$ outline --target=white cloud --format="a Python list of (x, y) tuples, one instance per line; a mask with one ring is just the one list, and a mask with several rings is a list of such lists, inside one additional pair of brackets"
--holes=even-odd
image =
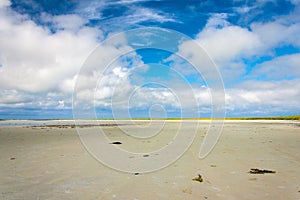
[[(298, 39), (300, 31), (298, 23), (292, 20), (290, 16), (266, 23), (255, 23), (251, 25), (251, 29), (244, 28), (231, 24), (226, 20), (227, 14), (218, 14), (211, 17), (202, 31), (196, 36), (196, 40), (208, 53), (220, 68), (222, 75), (226, 82), (233, 80), (238, 80), (243, 84), (234, 84), (227, 88), (225, 97), (227, 109), (230, 113), (239, 113), (242, 115), (249, 115), (263, 114), (299, 112), (300, 87), (298, 78), (300, 77), (299, 54), (288, 55), (277, 57), (270, 61), (261, 64), (254, 67), (250, 75), (245, 78), (246, 65), (242, 59), (253, 59), (265, 55), (270, 55), (275, 47), (281, 47), (284, 45), (292, 45), (298, 48), (300, 39)], [(194, 44), (190, 41), (186, 41), (180, 45), (178, 51), (179, 55), (183, 55), (187, 60), (191, 60), (195, 63), (199, 63), (203, 62), (204, 58), (196, 55)], [(188, 75), (193, 72), (186, 70), (182, 64), (172, 56), (165, 61), (169, 61), (173, 59), (175, 68), (176, 69), (184, 68), (182, 73)], [(265, 81), (257, 81), (245, 82), (244, 78), (253, 79), (264, 76)], [(207, 103), (209, 95), (202, 93), (204, 96)], [(278, 82), (270, 82), (267, 80), (275, 80)], [(201, 73), (205, 79), (205, 74)]]
[(299, 0), (295, 0), (290, 2), (294, 5), (294, 9), (290, 11), (287, 15), (283, 15), (275, 16), (272, 21), (264, 22), (255, 22), (250, 25), (252, 32), (258, 35), (260, 39), (264, 44), (266, 51), (272, 51), (274, 47), (279, 47), (285, 45), (291, 45), (298, 48), (300, 47), (300, 18), (299, 14), (300, 8)]
[(171, 106), (178, 107), (178, 103), (176, 97), (173, 93), (166, 88), (154, 88), (142, 87), (144, 88), (140, 88), (133, 94), (129, 100), (129, 106), (132, 108), (146, 108), (151, 105), (156, 104), (163, 105), (163, 106), (167, 105)]
[(278, 57), (270, 61), (265, 62), (256, 66), (253, 70), (250, 75), (250, 77), (263, 76), (267, 79), (278, 79), (282, 80), (287, 79), (296, 78), (300, 77), (300, 54), (290, 54), (292, 55), (287, 55)]
[(113, 69), (113, 73), (120, 78), (124, 78), (122, 77), (126, 76), (127, 72), (128, 72), (128, 68), (117, 67)]
[(102, 17), (102, 9), (106, 6), (107, 2), (103, 1), (79, 1), (78, 5), (76, 9), (77, 13), (83, 17), (83, 18), (92, 19), (101, 19)]
[(133, 8), (134, 11), (133, 14), (128, 16), (130, 23), (138, 23), (148, 21), (154, 21), (162, 23), (169, 22), (176, 22), (176, 20), (169, 16), (165, 13), (160, 12), (156, 10), (154, 10), (147, 8), (139, 8)]
[(128, 28), (132, 28), (143, 27), (143, 23), (147, 22), (156, 23), (161, 23), (172, 22), (181, 23), (178, 20), (171, 16), (167, 13), (162, 12), (158, 10), (147, 8), (135, 6), (133, 6), (128, 8), (127, 12), (123, 15), (110, 18), (103, 20), (101, 24), (101, 27), (105, 30), (111, 31), (112, 30), (117, 31), (121, 31), (128, 30)]
[[(213, 26), (210, 24), (206, 27), (197, 35), (196, 39), (205, 49), (212, 58), (214, 60), (218, 63), (227, 62), (234, 60), (240, 59), (242, 57), (247, 57), (252, 56), (257, 54), (262, 44), (257, 35), (248, 30), (249, 29), (238, 27), (240, 26), (228, 25), (222, 21), (221, 22), (217, 21), (219, 23), (214, 23)], [(226, 24), (224, 27), (224, 23)], [(219, 24), (221, 27), (219, 28)]]
[[(238, 26), (232, 25), (226, 20), (228, 14), (214, 14), (208, 21), (203, 30), (198, 33), (195, 39), (204, 50), (199, 50), (199, 46), (192, 41), (186, 41), (179, 45), (179, 49), (177, 53), (197, 66), (201, 75), (206, 79), (216, 79), (218, 71), (214, 70), (213, 63), (208, 59), (208, 55), (217, 66), (221, 73), (224, 81), (228, 82), (233, 81), (242, 76), (245, 72), (246, 65), (243, 63), (243, 59), (254, 57), (263, 52), (263, 44), (261, 41), (259, 36), (246, 28), (243, 28)], [(173, 59), (175, 62), (173, 65), (177, 68), (185, 68), (178, 60), (174, 60), (174, 56), (172, 56), (166, 60), (169, 61)]]
[(59, 90), (65, 93), (71, 94), (72, 92), (73, 94), (75, 84), (78, 76), (76, 75), (78, 74), (75, 75), (71, 78), (67, 78), (63, 80), (59, 86)]
[[(52, 34), (49, 29), (38, 25), (26, 17), (9, 9), (0, 12), (0, 36), (1, 40), (0, 47), (0, 62), (2, 67), (0, 69), (0, 88), (5, 89), (9, 89), (20, 90), (30, 92), (43, 92), (59, 88), (61, 83), (67, 79), (73, 78), (80, 68), (82, 63), (91, 51), (97, 44), (97, 40), (101, 33), (96, 29), (82, 26), (77, 31), (65, 30), (60, 30)], [(64, 17), (60, 18), (60, 24), (68, 24), (70, 20)]]
[(283, 113), (281, 114), (292, 112), (296, 113), (299, 112), (300, 104), (299, 100), (300, 98), (300, 83), (298, 78), (297, 80), (287, 81), (267, 82), (269, 81), (251, 81), (243, 83), (233, 88), (226, 90), (226, 99), (227, 109), (230, 111), (240, 112), (241, 110), (245, 114), (254, 114), (259, 111), (261, 114), (278, 113)]
[(30, 109), (55, 109), (69, 109), (72, 107), (71, 104), (71, 99), (69, 96), (62, 93), (54, 92), (56, 93), (50, 92), (46, 94), (32, 94), (25, 92), (24, 92), (17, 90), (0, 90), (0, 107), (3, 108), (17, 109), (21, 108)]
[[(118, 37), (114, 37), (107, 41), (96, 49), (83, 67), (77, 80), (76, 91), (74, 95), (77, 107), (78, 109), (84, 108), (88, 109), (93, 106), (102, 107), (110, 107), (111, 103), (117, 104), (117, 108), (123, 108), (128, 106), (127, 101), (130, 94), (136, 87), (132, 84), (129, 75), (135, 70), (140, 69), (140, 66), (144, 66), (140, 56), (136, 54), (131, 47), (127, 46), (125, 35), (118, 35)], [(119, 56), (125, 53), (127, 54), (124, 56)]]
[(215, 13), (217, 14), (213, 14), (208, 20), (205, 26), (206, 30), (208, 28), (222, 28), (230, 25), (230, 24), (227, 20), (228, 14), (226, 13)]
[(290, 23), (286, 24), (286, 22), (280, 22), (281, 20), (277, 21), (275, 21), (267, 23), (255, 23), (251, 25), (251, 28), (253, 32), (259, 36), (261, 41), (264, 43), (265, 49), (269, 50), (269, 51), (276, 46), (291, 45), (293, 45), (297, 47), (300, 47), (300, 35), (299, 37), (300, 29), (300, 23)]
[[(88, 19), (103, 20), (101, 24), (101, 28), (107, 29), (122, 30), (125, 28), (132, 27), (137, 27), (140, 23), (147, 22), (157, 22), (161, 23), (170, 22), (178, 22), (173, 16), (160, 10), (151, 8), (144, 7), (138, 4), (139, 2), (143, 2), (143, 0), (136, 0), (114, 1), (100, 1), (94, 0), (92, 1), (81, 1), (77, 7), (77, 11), (83, 18)], [(102, 12), (108, 7), (112, 9), (116, 7), (121, 7), (119, 6), (123, 6), (124, 10), (124, 14), (121, 16), (117, 16), (106, 18), (108, 16), (102, 16)]]
[(17, 104), (25, 102), (32, 99), (33, 98), (28, 98), (28, 96), (24, 97), (26, 96), (24, 94), (20, 94), (18, 91), (14, 90), (0, 90), (0, 105), (11, 104)]
[(244, 14), (248, 15), (246, 14), (253, 9), (254, 8), (256, 7), (252, 6), (253, 7), (245, 6), (241, 6), (243, 7), (239, 7), (235, 8), (235, 11), (239, 13), (240, 14), (246, 15)]
[(81, 29), (87, 22), (88, 21), (84, 19), (79, 16), (74, 14), (62, 15), (54, 16), (50, 16), (46, 14), (44, 17), (44, 21), (47, 21), (48, 19), (48, 22), (52, 23), (52, 24), (56, 30), (68, 30), (74, 32), (75, 32)]
[(9, 7), (11, 4), (12, 3), (8, 0), (0, 0), (0, 10), (2, 8)]
[[(9, 8), (10, 3), (6, 3), (6, 9), (0, 9), (0, 90), (1, 106), (17, 107), (46, 108), (62, 109), (71, 108), (71, 96), (76, 78), (80, 68), (86, 58), (98, 43), (99, 39), (103, 38), (101, 31), (95, 28), (91, 28), (84, 25), (85, 21), (76, 15), (70, 15), (52, 16), (47, 14), (43, 14), (44, 17), (48, 17), (48, 22), (53, 25), (51, 28), (37, 24), (30, 19), (27, 15), (22, 15)], [(55, 32), (51, 32), (54, 28)]]
[[(300, 21), (298, 22), (293, 11), (291, 14), (277, 19), (271, 22), (261, 23), (255, 23), (251, 24), (251, 29), (244, 28), (239, 26), (230, 24), (227, 20), (228, 15), (223, 13), (213, 15), (209, 18), (205, 27), (198, 34), (195, 39), (207, 52), (220, 69), (220, 71), (226, 83), (238, 79), (244, 75), (246, 71), (246, 64), (244, 64), (244, 59), (252, 60), (264, 55), (274, 55), (274, 47), (282, 47), (285, 45), (292, 45), (298, 48), (300, 47)], [(270, 64), (275, 64), (277, 66), (269, 67), (270, 77), (272, 73), (271, 71), (282, 71), (287, 68), (278, 65), (284, 65), (293, 71), (299, 66), (292, 60), (295, 60), (294, 56), (282, 57), (282, 60), (276, 59)], [(204, 59), (193, 52), (194, 47), (192, 42), (188, 41), (179, 46), (179, 53), (187, 58), (192, 60), (196, 63), (203, 62)], [(259, 72), (266, 72), (266, 67)], [(254, 71), (258, 72), (260, 70), (256, 69)], [(289, 59), (284, 62), (283, 59)], [(258, 66), (256, 67), (260, 68), (263, 66)], [(202, 71), (205, 71), (204, 67)], [(283, 72), (282, 74), (287, 74)]]

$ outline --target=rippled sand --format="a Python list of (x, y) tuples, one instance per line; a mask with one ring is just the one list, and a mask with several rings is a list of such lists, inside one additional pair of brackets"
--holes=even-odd
[[(0, 126), (0, 199), (120, 199), (124, 200), (163, 199), (252, 199), (300, 199), (300, 122), (286, 121), (226, 121), (219, 141), (211, 153), (204, 159), (199, 159), (198, 156), (201, 143), (209, 126), (209, 121), (201, 121), (196, 137), (192, 145), (180, 159), (166, 168), (152, 173), (143, 174), (139, 173), (122, 173), (105, 166), (92, 157), (83, 146), (75, 129), (72, 125), (64, 126), (46, 126), (41, 123), (33, 127), (8, 127)], [(165, 146), (174, 136), (181, 121), (167, 121), (162, 131), (150, 138), (136, 140), (122, 132), (113, 122), (103, 122), (101, 127), (106, 133), (111, 142), (120, 142), (116, 144), (111, 144), (130, 151), (147, 153)], [(137, 129), (127, 121), (121, 121), (122, 129), (138, 134), (141, 129)], [(277, 173), (255, 174), (248, 173), (253, 168), (275, 171)], [(184, 127), (188, 136), (190, 128), (196, 126), (196, 121), (184, 121), (189, 124)], [(98, 131), (99, 126), (92, 126), (88, 121), (82, 129)], [(140, 127), (146, 126), (148, 121), (137, 121)], [(199, 173), (202, 178), (203, 182), (195, 181)], [(146, 155), (143, 159), (150, 159)], [(146, 132), (151, 130), (145, 128)]]

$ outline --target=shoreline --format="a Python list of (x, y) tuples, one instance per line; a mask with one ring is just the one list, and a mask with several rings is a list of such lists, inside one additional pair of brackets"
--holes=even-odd
[(130, 119), (132, 120), (124, 119), (96, 119), (92, 120), (88, 119), (77, 119), (79, 120), (67, 119), (60, 120), (54, 119), (56, 120), (1, 120), (0, 123), (0, 127), (9, 126), (21, 127), (26, 126), (38, 126), (71, 125), (89, 125), (94, 126), (103, 124), (107, 123), (109, 124), (118, 122), (122, 122), (119, 124), (122, 124), (128, 122), (164, 122), (169, 123), (176, 122), (174, 123), (183, 122), (196, 122), (201, 123), (220, 122), (224, 122), (224, 124), (233, 123), (275, 123), (273, 122), (280, 123), (289, 123), (300, 124), (300, 120), (296, 120), (268, 119), (254, 119), (256, 120), (250, 119), (226, 119), (222, 120), (216, 119), (215, 120), (209, 119), (154, 119), (150, 120), (144, 119)]

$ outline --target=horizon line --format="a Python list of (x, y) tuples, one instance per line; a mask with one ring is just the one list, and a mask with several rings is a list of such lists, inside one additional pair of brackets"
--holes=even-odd
[(133, 118), (83, 118), (79, 119), (69, 118), (49, 118), (41, 119), (43, 118), (37, 119), (32, 118), (24, 119), (0, 119), (0, 121), (17, 120), (29, 120), (36, 121), (65, 120), (214, 120), (212, 119), (219, 120), (221, 119), (226, 120), (300, 120), (300, 115), (292, 115), (290, 116), (274, 116), (254, 117), (233, 117), (217, 118), (213, 118), (205, 117), (201, 118), (201, 117), (196, 118), (192, 117), (184, 117), (180, 118), (180, 117), (160, 118), (139, 117)]

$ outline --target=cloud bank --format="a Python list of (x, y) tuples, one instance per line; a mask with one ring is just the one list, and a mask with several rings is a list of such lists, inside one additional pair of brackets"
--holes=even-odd
[[(37, 111), (50, 110), (48, 117), (58, 118), (61, 112), (68, 111), (66, 117), (71, 117), (72, 99), (73, 90), (80, 70), (86, 59), (99, 43), (115, 32), (135, 27), (151, 25), (173, 28), (175, 24), (179, 26), (184, 24), (184, 18), (177, 13), (171, 13), (157, 7), (151, 7), (147, 1), (109, 1), (105, 3), (95, 1), (78, 3), (72, 12), (63, 12), (56, 14), (42, 10), (35, 16), (21, 12), (13, 7), (9, 0), (1, 0), (0, 8), (0, 118), (12, 118), (8, 113), (15, 113), (20, 110), (29, 114), (21, 116), (33, 117), (28, 109)], [(275, 15), (267, 20), (252, 20), (262, 14), (257, 12), (258, 8), (265, 9), (265, 4), (258, 1), (247, 5), (233, 6), (229, 12), (210, 12), (203, 19), (203, 25), (196, 27), (196, 34), (190, 34), (203, 48), (219, 68), (224, 80), (226, 91), (226, 105), (228, 116), (291, 115), (300, 113), (300, 84), (300, 20), (299, 16), (300, 6), (298, 1), (288, 2), (291, 8), (286, 14)], [(188, 93), (185, 84), (170, 72), (157, 73), (156, 80), (149, 78), (151, 71), (145, 58), (138, 52), (134, 52), (126, 58), (116, 61), (104, 75), (97, 74), (97, 69), (86, 73), (85, 84), (78, 95), (83, 99), (93, 99), (91, 103), (104, 112), (111, 112), (111, 102), (113, 96), (116, 109), (122, 112), (128, 108), (138, 116), (142, 109), (148, 109), (155, 104), (163, 105), (172, 117), (181, 109), (185, 109), (193, 116), (202, 115), (193, 109), (194, 99), (198, 103), (200, 112), (209, 114), (211, 97), (210, 90), (203, 79), (194, 78), (202, 75), (173, 56), (162, 59), (162, 63), (182, 75), (193, 87), (192, 93)], [(130, 49), (125, 39), (105, 48), (99, 60), (117, 55), (120, 47)], [(200, 63), (202, 59), (193, 55), (191, 44), (187, 41), (177, 47), (179, 54)], [(141, 87), (138, 80), (155, 81), (168, 85), (172, 85), (177, 95), (183, 97), (179, 100), (169, 88), (150, 85)], [(239, 20), (233, 21), (231, 16), (244, 15)], [(137, 73), (138, 66), (144, 66), (144, 73)], [(192, 15), (196, 14), (197, 8), (189, 6)], [(117, 11), (118, 6), (124, 8), (125, 12)], [(102, 81), (96, 84), (100, 76)], [(193, 23), (190, 27), (198, 25)], [(17, 114), (12, 117), (18, 118)]]

